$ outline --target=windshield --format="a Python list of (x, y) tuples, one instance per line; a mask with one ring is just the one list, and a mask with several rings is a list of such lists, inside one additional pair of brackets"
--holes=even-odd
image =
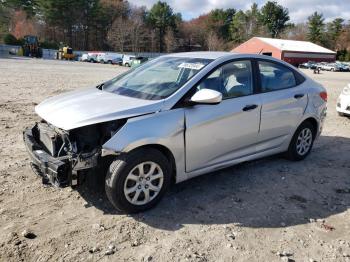
[(152, 100), (164, 99), (172, 94), (185, 84), (190, 79), (195, 75), (203, 68), (213, 60), (208, 59), (173, 57), (159, 57), (129, 71), (107, 82), (103, 86), (103, 90), (117, 94), (138, 98)]

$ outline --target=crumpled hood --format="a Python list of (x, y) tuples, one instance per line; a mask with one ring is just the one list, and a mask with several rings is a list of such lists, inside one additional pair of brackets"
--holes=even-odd
[(119, 95), (105, 91), (102, 91), (96, 88), (89, 88), (76, 91), (70, 92), (50, 98), (44, 101), (35, 107), (35, 110), (38, 115), (49, 123), (64, 130), (68, 130), (93, 124), (115, 120), (144, 114), (153, 113), (161, 109), (162, 101), (146, 100), (128, 97)]

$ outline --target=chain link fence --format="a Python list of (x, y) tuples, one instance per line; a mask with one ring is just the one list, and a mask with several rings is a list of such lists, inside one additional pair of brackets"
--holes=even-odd
[[(11, 55), (17, 55), (19, 51), (20, 47), (21, 46), (19, 46), (0, 44), (0, 57), (7, 57)], [(141, 52), (137, 53), (129, 52), (124, 52), (123, 54), (128, 55), (133, 55), (145, 57), (150, 58), (154, 58), (162, 55), (166, 53), (148, 52)], [(56, 57), (56, 52), (59, 50), (49, 49), (43, 49), (43, 59), (55, 59)], [(86, 53), (93, 52), (91, 51), (74, 51), (75, 54), (79, 57)], [(104, 51), (93, 51), (96, 52), (114, 54), (118, 54), (123, 55), (121, 54), (123, 53)]]

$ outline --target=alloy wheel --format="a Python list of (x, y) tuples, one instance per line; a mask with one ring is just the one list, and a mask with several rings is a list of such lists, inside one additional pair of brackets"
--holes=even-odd
[(147, 162), (143, 162), (134, 167), (129, 173), (126, 178), (124, 185), (124, 194), (126, 198), (131, 204), (136, 205), (144, 205), (148, 203), (154, 199), (158, 195), (162, 188), (164, 179), (164, 175), (162, 170), (160, 166), (154, 162), (149, 161)]
[(305, 128), (301, 130), (297, 139), (296, 147), (297, 153), (301, 156), (303, 156), (308, 153), (312, 145), (313, 137), (312, 131), (308, 128)]

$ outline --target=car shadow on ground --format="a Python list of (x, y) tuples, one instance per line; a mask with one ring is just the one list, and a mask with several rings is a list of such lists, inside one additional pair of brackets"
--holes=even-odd
[[(223, 224), (236, 223), (242, 226), (258, 228), (263, 227), (283, 227), (308, 223), (310, 219), (324, 219), (332, 215), (344, 212), (350, 207), (350, 159), (348, 155), (350, 151), (350, 139), (342, 137), (322, 136), (316, 143), (312, 152), (305, 161), (293, 162), (284, 159), (280, 156), (274, 156), (255, 161), (246, 162), (220, 171), (201, 176), (173, 186), (156, 208), (140, 214), (133, 215), (134, 219), (153, 227), (168, 230), (179, 230), (183, 224)], [(102, 189), (98, 193), (89, 187), (82, 187), (79, 191), (83, 198), (90, 204), (86, 206), (93, 206), (109, 214), (119, 214), (108, 201)]]

